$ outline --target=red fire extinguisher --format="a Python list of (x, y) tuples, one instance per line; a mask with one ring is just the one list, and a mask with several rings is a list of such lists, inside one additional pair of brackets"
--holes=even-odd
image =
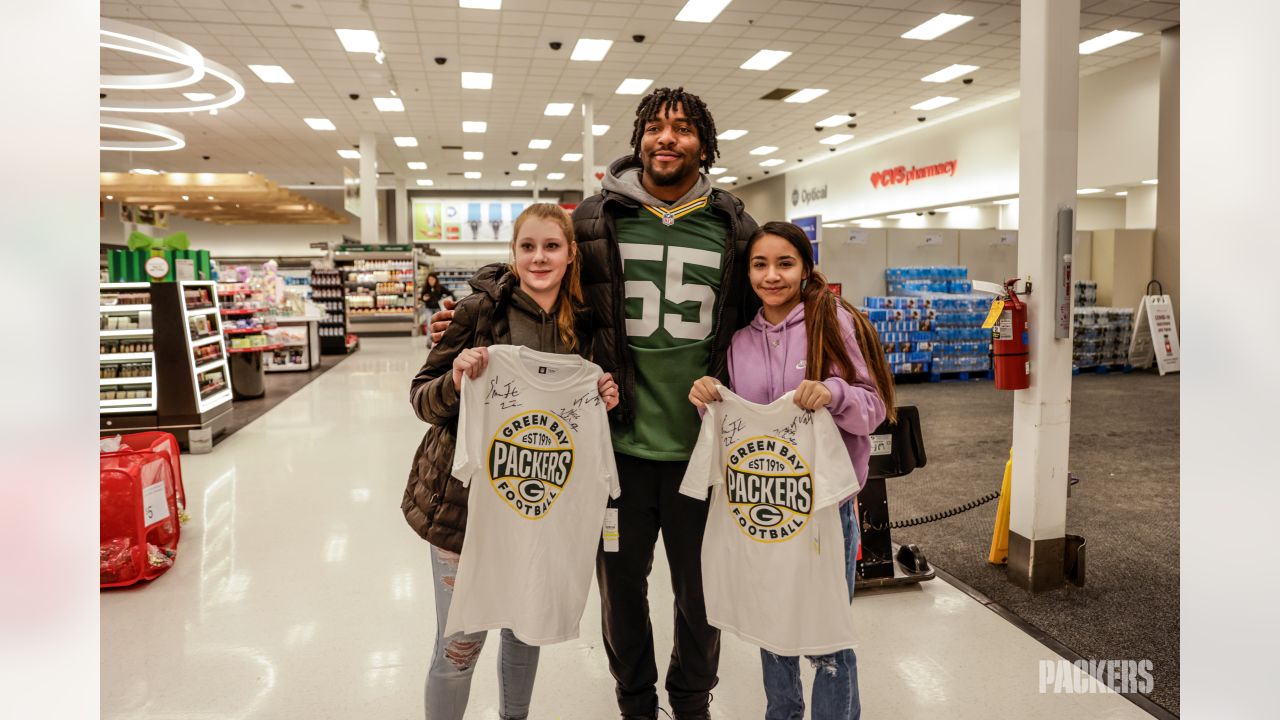
[[(1028, 348), (1029, 346), (1027, 305), (1019, 299), (1014, 287), (1020, 278), (1012, 278), (1004, 284), (1005, 291), (1004, 306), (999, 318), (992, 328), (992, 334), (996, 389), (1005, 390), (1029, 389), (1030, 381)], [(1031, 289), (1028, 282), (1023, 293), (1029, 294)]]

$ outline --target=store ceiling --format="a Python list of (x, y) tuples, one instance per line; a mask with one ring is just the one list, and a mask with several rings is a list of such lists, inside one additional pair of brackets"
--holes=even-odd
[[(547, 117), (542, 112), (550, 102), (575, 102), (586, 92), (595, 97), (595, 123), (611, 127), (594, 141), (597, 165), (626, 154), (638, 96), (614, 94), (624, 77), (653, 79), (654, 87), (682, 85), (708, 102), (719, 129), (748, 129), (742, 139), (720, 142), (722, 165), (742, 183), (763, 177), (762, 159), (780, 158), (772, 174), (835, 154), (818, 140), (841, 131), (857, 136), (843, 147), (921, 126), (917, 115), (935, 122), (1017, 93), (1020, 2), (963, 0), (864, 0), (857, 2), (735, 0), (710, 24), (674, 22), (686, 0), (611, 1), (503, 0), (501, 11), (459, 9), (457, 0), (141, 0), (103, 0), (101, 14), (165, 32), (241, 74), (247, 98), (218, 114), (150, 116), (186, 134), (187, 147), (174, 153), (101, 153), (104, 172), (146, 167), (167, 171), (258, 172), (286, 185), (341, 185), (343, 165), (356, 171), (359, 161), (341, 159), (335, 151), (357, 146), (361, 130), (377, 134), (379, 170), (409, 180), (432, 179), (435, 190), (511, 190), (511, 180), (524, 179), (553, 190), (579, 189), (580, 163), (560, 161), (562, 154), (580, 152), (581, 116)], [(1117, 29), (1141, 32), (1143, 37), (1079, 59), (1084, 75), (1159, 53), (1159, 32), (1178, 24), (1177, 0), (1082, 0), (1080, 41)], [(971, 15), (975, 20), (932, 41), (904, 40), (899, 35), (941, 12)], [(372, 54), (345, 52), (334, 28), (375, 29), (387, 57), (380, 66)], [(103, 73), (160, 72), (173, 68), (104, 50), (101, 59)], [(981, 66), (972, 85), (924, 83), (920, 78), (955, 63)], [(569, 60), (578, 38), (609, 38), (615, 42), (603, 63)], [(805, 105), (758, 99), (775, 88), (827, 88), (830, 92)], [(793, 55), (766, 73), (739, 69), (758, 49), (790, 50)], [(296, 84), (266, 84), (246, 67), (251, 64), (283, 65)], [(462, 90), (461, 71), (493, 72), (492, 90)], [(833, 114), (857, 112), (855, 131), (840, 126), (815, 133), (815, 123)], [(407, 112), (376, 111), (371, 98), (389, 96), (394, 81)], [(909, 106), (938, 95), (956, 96), (960, 101), (930, 113)], [(328, 117), (338, 128), (333, 132), (312, 131), (302, 120), (308, 117)], [(462, 133), (463, 120), (486, 120), (486, 134)], [(441, 150), (444, 145), (485, 152), (483, 161), (464, 161), (461, 150)], [(393, 136), (416, 136), (417, 148), (396, 147)], [(180, 90), (223, 92), (214, 80)], [(551, 139), (549, 150), (528, 149), (532, 138)], [(748, 153), (761, 144), (780, 148), (764, 157)], [(426, 161), (426, 171), (408, 170), (409, 161)], [(520, 163), (537, 163), (536, 172), (518, 171)], [(481, 171), (480, 180), (463, 179), (464, 171)], [(565, 172), (564, 180), (547, 181), (550, 172)]]

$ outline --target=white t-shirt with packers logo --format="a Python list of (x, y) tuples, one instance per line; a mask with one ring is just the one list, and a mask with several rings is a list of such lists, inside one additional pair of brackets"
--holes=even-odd
[(578, 356), (544, 353), (517, 346), (491, 345), (487, 368), (477, 379), (463, 378), (453, 476), (470, 487), (467, 527), (445, 634), (507, 628), (528, 645), (546, 645), (576, 638), (590, 585), (608, 498), (620, 495), (605, 406), (596, 389), (602, 369)]
[(680, 492), (701, 499), (712, 496), (702, 550), (703, 583), (708, 619), (712, 625), (779, 655), (822, 655), (853, 646), (853, 622), (845, 571), (844, 536), (840, 525), (838, 503), (859, 490), (856, 475), (840, 433), (827, 409), (808, 412), (797, 407), (790, 392), (768, 405), (757, 405), (721, 388), (722, 401), (709, 404)]

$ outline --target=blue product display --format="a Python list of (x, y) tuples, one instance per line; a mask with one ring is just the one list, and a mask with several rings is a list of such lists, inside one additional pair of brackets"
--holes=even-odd
[[(1133, 330), (1133, 310), (1129, 308), (1078, 306), (1073, 309), (1073, 366), (1077, 369), (1086, 369), (1101, 366), (1123, 365), (1128, 363), (1128, 352)], [(1076, 289), (1079, 297), (1088, 303), (1087, 290), (1081, 294), (1081, 283), (1076, 283)]]
[(865, 312), (880, 336), (887, 360), (894, 374), (937, 373), (986, 371), (991, 367), (991, 331), (981, 327), (992, 304), (989, 296), (973, 294), (967, 267), (959, 266), (888, 267), (885, 272), (888, 295), (865, 298)]

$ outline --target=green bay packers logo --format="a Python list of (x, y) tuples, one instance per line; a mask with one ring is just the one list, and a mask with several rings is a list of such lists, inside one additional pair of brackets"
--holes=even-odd
[(536, 520), (544, 518), (569, 481), (574, 461), (574, 447), (568, 431), (557, 417), (547, 412), (533, 411), (519, 414), (504, 422), (495, 434), (488, 451), (488, 472), (494, 490), (508, 505), (526, 519)]
[(809, 518), (813, 501), (812, 476), (807, 464), (791, 443), (776, 437), (760, 436), (747, 439), (734, 446), (728, 458), (725, 485), (730, 511), (742, 531), (754, 540), (765, 542), (785, 541), (799, 533)]

